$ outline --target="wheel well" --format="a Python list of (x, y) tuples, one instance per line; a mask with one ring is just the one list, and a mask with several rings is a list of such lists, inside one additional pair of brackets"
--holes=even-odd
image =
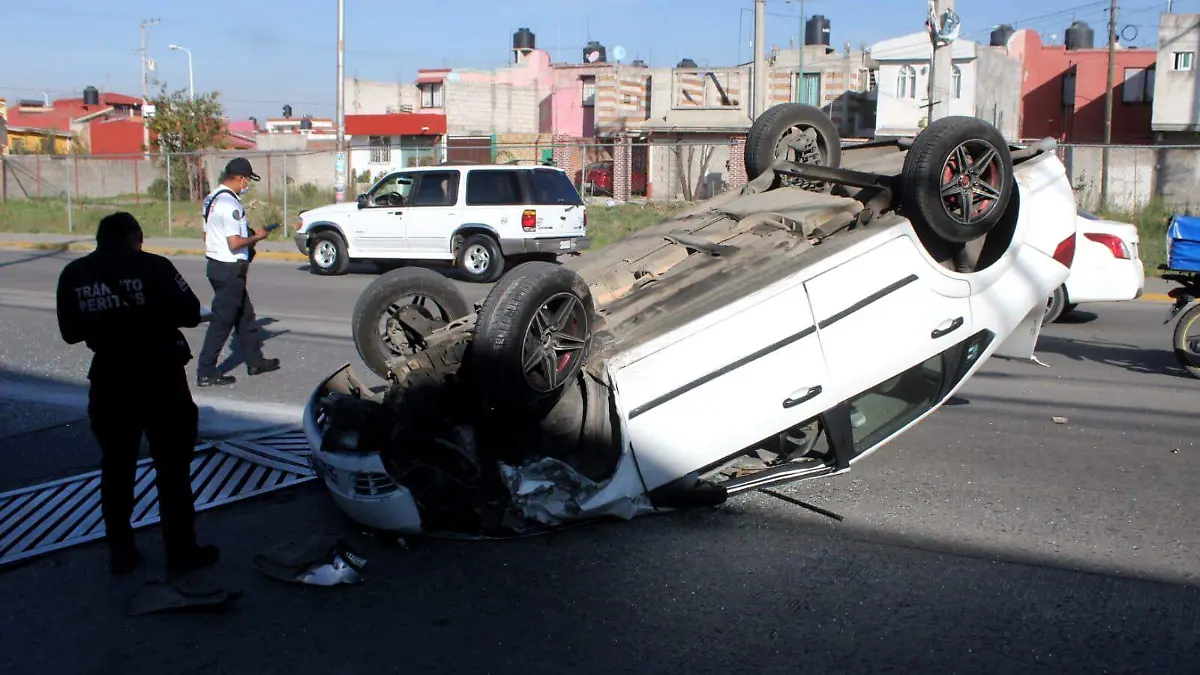
[(490, 237), (499, 242), (499, 236), (492, 228), (481, 225), (468, 225), (462, 227), (455, 232), (452, 238), (452, 253), (456, 256), (465, 239), (476, 234), (482, 234)]
[(311, 237), (322, 232), (332, 232), (338, 235), (344, 240), (346, 240), (345, 236), (337, 226), (331, 223), (319, 223), (308, 228), (307, 233)]

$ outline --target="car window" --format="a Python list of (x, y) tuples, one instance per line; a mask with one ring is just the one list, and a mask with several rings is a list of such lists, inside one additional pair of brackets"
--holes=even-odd
[(457, 194), (459, 179), (459, 171), (431, 171), (420, 174), (416, 192), (410, 200), (410, 205), (415, 207), (426, 206), (454, 206), (457, 202)]
[(569, 178), (563, 172), (547, 169), (535, 169), (530, 172), (532, 195), (534, 203), (540, 205), (556, 205), (561, 204), (578, 205), (583, 201)]
[(945, 354), (939, 354), (850, 400), (852, 425), (855, 444), (860, 451), (871, 447), (885, 439), (934, 406), (940, 397), (946, 373)]
[(467, 205), (518, 205), (524, 203), (518, 172), (511, 170), (476, 170), (468, 173), (467, 184)]
[(388, 175), (378, 183), (369, 194), (368, 204), (375, 206), (398, 206), (405, 205), (411, 193), (415, 176), (413, 172), (402, 172)]

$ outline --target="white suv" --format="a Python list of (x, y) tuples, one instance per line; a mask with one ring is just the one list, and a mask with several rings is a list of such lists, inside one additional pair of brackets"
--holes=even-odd
[(479, 282), (493, 282), (504, 272), (506, 259), (555, 259), (559, 254), (579, 252), (590, 246), (586, 234), (586, 205), (563, 169), (538, 166), (444, 164), (389, 172), (353, 203), (327, 205), (303, 212), (298, 216), (295, 246), (309, 257), (311, 272), (323, 275), (343, 274), (352, 260), (452, 261), (466, 279)]

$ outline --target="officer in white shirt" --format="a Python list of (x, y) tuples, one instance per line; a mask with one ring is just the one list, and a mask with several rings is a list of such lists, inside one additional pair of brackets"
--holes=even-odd
[(231, 332), (235, 332), (243, 351), (248, 374), (252, 376), (280, 369), (279, 360), (263, 358), (262, 341), (253, 306), (247, 293), (247, 272), (253, 253), (253, 245), (268, 238), (275, 226), (269, 226), (259, 233), (249, 227), (245, 209), (240, 199), (260, 177), (253, 170), (247, 158), (235, 158), (227, 164), (220, 178), (220, 185), (204, 200), (204, 221), (208, 278), (213, 289), (212, 316), (197, 362), (197, 384), (201, 387), (232, 384), (237, 380), (231, 375), (221, 375), (216, 371), (218, 358)]

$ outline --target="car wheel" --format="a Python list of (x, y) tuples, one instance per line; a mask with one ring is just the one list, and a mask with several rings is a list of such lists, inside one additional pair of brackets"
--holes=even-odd
[(1060, 286), (1051, 295), (1047, 301), (1047, 309), (1042, 321), (1042, 325), (1046, 326), (1058, 320), (1062, 315), (1066, 306), (1066, 295), (1064, 287)]
[(499, 280), (484, 302), (476, 323), (470, 365), (486, 407), (525, 410), (539, 409), (546, 411), (557, 400), (566, 384), (577, 374), (588, 356), (593, 324), (594, 302), (588, 286), (580, 276), (564, 266), (542, 262), (527, 262), (519, 265)]
[(454, 283), (437, 272), (425, 268), (414, 267), (397, 269), (377, 277), (360, 295), (352, 314), (352, 333), (358, 354), (372, 372), (386, 380), (394, 360), (410, 358), (424, 347), (424, 337), (433, 331), (470, 313), (472, 307)]
[(918, 135), (905, 157), (901, 182), (901, 204), (907, 216), (914, 217), (940, 238), (951, 243), (960, 244), (972, 241), (988, 233), (1003, 217), (1014, 190), (1013, 164), (1008, 144), (994, 126), (975, 117), (954, 116), (937, 119)]
[(504, 271), (504, 260), (497, 241), (490, 236), (482, 234), (474, 234), (467, 237), (459, 248), (456, 264), (457, 269), (470, 281), (484, 283), (495, 281)]
[(1062, 315), (1065, 316), (1070, 314), (1074, 312), (1077, 308), (1079, 304), (1073, 303), (1066, 303), (1063, 309)]
[[(755, 120), (748, 134), (745, 149), (745, 166), (749, 179), (754, 179), (769, 169), (778, 158), (786, 156), (794, 162), (839, 167), (841, 160), (841, 140), (831, 119), (818, 108), (798, 103), (783, 103), (769, 108)], [(804, 143), (808, 131), (814, 132), (815, 143), (808, 143), (804, 152), (799, 152), (788, 145), (792, 143)]]
[(346, 241), (336, 232), (327, 230), (318, 232), (310, 238), (309, 250), (310, 272), (319, 275), (328, 276), (344, 274), (349, 264)]
[(1200, 304), (1185, 312), (1180, 318), (1173, 332), (1172, 343), (1175, 355), (1180, 365), (1187, 373), (1196, 378), (1200, 378)]

